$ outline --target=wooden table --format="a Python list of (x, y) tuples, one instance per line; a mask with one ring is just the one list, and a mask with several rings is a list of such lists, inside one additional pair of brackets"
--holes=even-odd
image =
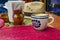
[(55, 20), (54, 19), (54, 23), (51, 24), (51, 26), (56, 28), (60, 29), (60, 16), (58, 16), (50, 12), (46, 12), (53, 16)]

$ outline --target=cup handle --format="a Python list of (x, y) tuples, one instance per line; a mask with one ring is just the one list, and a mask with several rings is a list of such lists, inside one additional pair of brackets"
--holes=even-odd
[(53, 20), (49, 23), (47, 24), (49, 25), (53, 23), (54, 22), (54, 18), (50, 15), (49, 14), (49, 18)]

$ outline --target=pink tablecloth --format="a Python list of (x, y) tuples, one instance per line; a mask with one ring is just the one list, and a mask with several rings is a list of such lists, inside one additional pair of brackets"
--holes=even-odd
[(0, 31), (0, 40), (60, 40), (60, 30), (56, 30), (58, 29), (48, 27), (46, 30), (42, 31), (40, 31), (34, 30), (32, 26), (21, 26), (19, 27), (7, 28), (1, 28)]

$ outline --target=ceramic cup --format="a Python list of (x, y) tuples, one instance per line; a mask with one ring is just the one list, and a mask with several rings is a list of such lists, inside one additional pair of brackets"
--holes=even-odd
[[(46, 26), (49, 25), (54, 22), (54, 19), (51, 15), (47, 14), (40, 14), (34, 15), (35, 14), (31, 15), (32, 19), (32, 24), (34, 28), (34, 29), (39, 30), (43, 30), (48, 27)], [(48, 22), (48, 18), (52, 19), (52, 20), (49, 24)]]

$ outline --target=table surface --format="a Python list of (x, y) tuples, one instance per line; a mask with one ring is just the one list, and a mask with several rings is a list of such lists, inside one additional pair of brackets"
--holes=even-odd
[(60, 29), (60, 16), (58, 16), (51, 12), (46, 12), (49, 14), (53, 16), (54, 18), (54, 23), (51, 24), (52, 26), (58, 29)]
[(60, 40), (60, 30), (53, 28), (48, 27), (44, 30), (42, 31), (38, 31), (33, 28), (33, 26), (15, 26), (11, 28), (1, 28), (0, 31), (0, 40)]

